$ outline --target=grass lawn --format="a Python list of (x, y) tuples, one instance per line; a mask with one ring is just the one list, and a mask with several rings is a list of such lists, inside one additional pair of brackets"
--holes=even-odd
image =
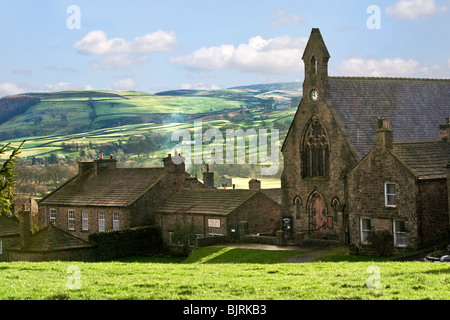
[(450, 263), (409, 262), (386, 262), (380, 261), (285, 263), (288, 257), (306, 253), (301, 251), (270, 251), (251, 249), (210, 247), (196, 251), (189, 258), (129, 258), (111, 262), (92, 263), (72, 262), (14, 262), (0, 263), (0, 299), (5, 300), (52, 300), (56, 299), (89, 300), (129, 299), (134, 300), (302, 300), (371, 300), (375, 299), (388, 300), (450, 300)]

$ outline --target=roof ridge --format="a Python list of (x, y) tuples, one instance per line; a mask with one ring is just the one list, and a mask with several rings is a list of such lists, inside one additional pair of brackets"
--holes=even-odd
[(449, 83), (450, 79), (446, 78), (422, 78), (402, 77), (378, 77), (358, 76), (329, 76), (330, 79), (345, 79), (366, 80), (407, 80), (428, 81), (445, 81)]
[(397, 144), (420, 144), (437, 143), (445, 143), (445, 141), (439, 140), (430, 140), (428, 141), (404, 141), (400, 142), (394, 141), (394, 145)]

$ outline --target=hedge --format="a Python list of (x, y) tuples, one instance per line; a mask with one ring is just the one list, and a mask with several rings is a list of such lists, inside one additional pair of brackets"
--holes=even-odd
[(124, 257), (128, 256), (157, 254), (163, 250), (163, 244), (160, 229), (158, 226), (153, 225), (151, 226), (147, 226), (118, 230), (94, 233), (89, 236), (89, 241), (97, 244), (97, 260), (101, 261)]

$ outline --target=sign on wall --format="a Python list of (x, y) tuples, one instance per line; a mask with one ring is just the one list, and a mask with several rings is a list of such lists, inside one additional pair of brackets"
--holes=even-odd
[(220, 228), (220, 219), (208, 219), (208, 227), (216, 228)]

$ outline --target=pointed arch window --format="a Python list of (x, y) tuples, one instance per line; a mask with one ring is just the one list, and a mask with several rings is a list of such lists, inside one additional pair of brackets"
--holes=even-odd
[(301, 199), (297, 196), (296, 196), (294, 200), (294, 204), (295, 208), (296, 219), (300, 219), (301, 218), (302, 210), (303, 212), (303, 207)]
[(340, 209), (340, 203), (338, 198), (336, 197), (335, 197), (332, 199), (331, 206), (333, 209), (333, 220), (336, 221), (337, 221), (337, 217)]
[(318, 70), (317, 64), (317, 60), (314, 55), (313, 55), (311, 59), (311, 70), (313, 74), (317, 74)]
[(302, 173), (303, 177), (329, 177), (329, 140), (325, 129), (317, 117), (313, 116), (310, 121), (305, 132), (302, 143)]

